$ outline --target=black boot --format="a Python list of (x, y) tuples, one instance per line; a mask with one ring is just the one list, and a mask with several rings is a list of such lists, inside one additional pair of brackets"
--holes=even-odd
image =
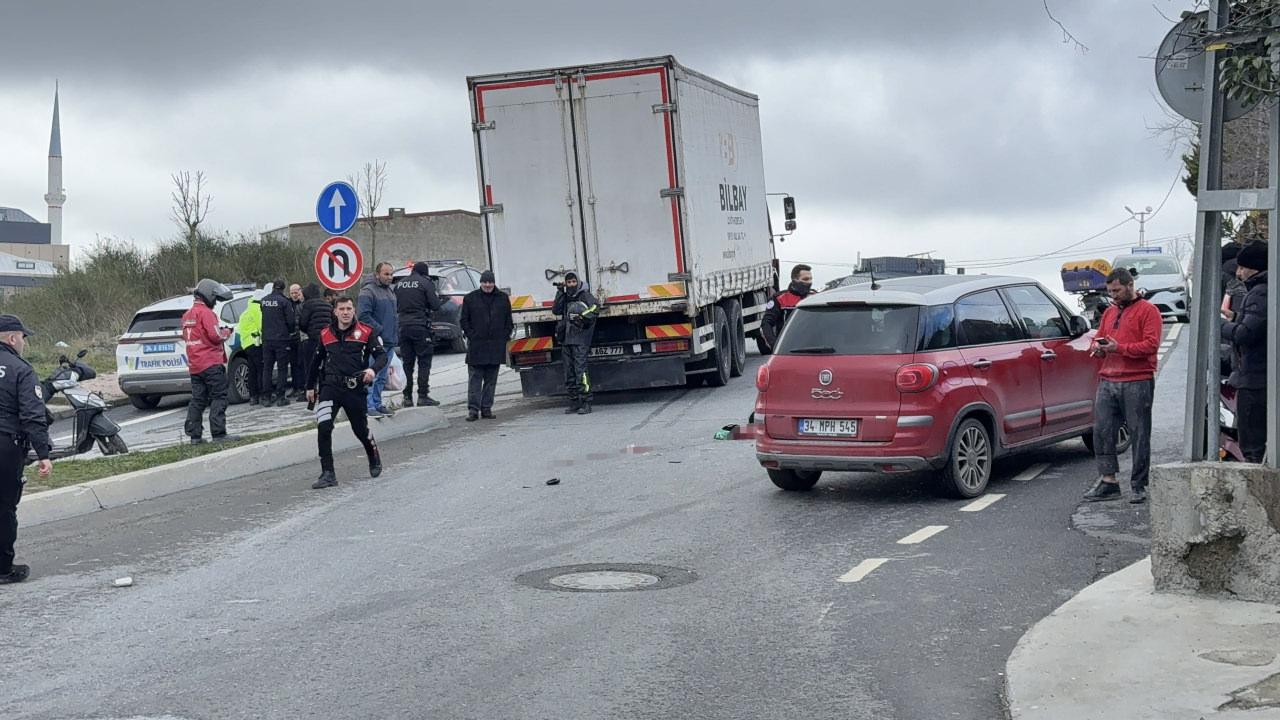
[(481, 411), (481, 417), (485, 419), (495, 419), (494, 413), (490, 410), (486, 409)]
[(587, 402), (583, 402), (577, 411), (577, 414), (582, 415), (587, 415), (592, 413), (591, 403)]
[(405, 392), (402, 397), (403, 397), (402, 407), (408, 408), (410, 407), (414, 407), (413, 395), (409, 392)]
[(379, 450), (376, 443), (372, 443), (372, 451), (368, 453), (369, 467), (370, 478), (376, 478), (380, 476), (382, 472), (382, 467)]
[(428, 395), (419, 395), (417, 402), (418, 406), (431, 407), (438, 406), (441, 404)]
[(581, 403), (577, 400), (571, 400), (569, 406), (565, 409), (564, 414), (576, 414), (581, 407)]
[(479, 420), (479, 415), (474, 411), (469, 411), (465, 419), (468, 422), (473, 422)]
[(6, 584), (19, 583), (25, 581), (29, 576), (30, 568), (26, 565), (13, 565), (9, 572), (0, 576), (0, 584)]
[(331, 470), (324, 470), (312, 486), (312, 489), (321, 489), (336, 486), (337, 482), (335, 473)]

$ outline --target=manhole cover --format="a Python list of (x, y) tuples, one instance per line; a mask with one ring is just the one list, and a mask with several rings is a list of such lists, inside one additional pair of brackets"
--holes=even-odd
[(520, 584), (537, 589), (573, 592), (620, 592), (665, 589), (691, 583), (697, 579), (696, 574), (688, 570), (667, 566), (644, 564), (585, 564), (548, 568), (519, 575), (515, 580)]

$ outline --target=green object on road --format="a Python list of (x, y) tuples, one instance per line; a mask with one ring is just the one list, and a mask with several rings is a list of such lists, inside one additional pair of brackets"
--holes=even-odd
[(722, 429), (717, 431), (713, 439), (720, 440), (728, 440), (732, 439), (733, 435), (733, 431), (730, 429)]

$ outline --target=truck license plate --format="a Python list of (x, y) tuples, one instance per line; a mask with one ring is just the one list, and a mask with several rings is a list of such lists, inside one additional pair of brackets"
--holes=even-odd
[(599, 347), (594, 347), (590, 350), (589, 357), (607, 357), (620, 356), (624, 355), (624, 349), (619, 346), (603, 346)]
[(837, 437), (857, 437), (859, 420), (855, 419), (799, 419), (799, 434), (806, 435)]
[(143, 344), (143, 354), (168, 353), (176, 352), (176, 343), (153, 343), (151, 344)]

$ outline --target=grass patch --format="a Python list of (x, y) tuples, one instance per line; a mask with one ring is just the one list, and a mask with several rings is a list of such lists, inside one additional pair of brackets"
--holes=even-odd
[(54, 461), (54, 471), (49, 478), (41, 479), (36, 474), (33, 466), (28, 466), (27, 474), (26, 494), (40, 492), (79, 484), (93, 480), (174, 463), (228, 449), (240, 447), (314, 429), (314, 424), (302, 424), (294, 427), (267, 433), (246, 436), (230, 442), (195, 445), (183, 444), (142, 452), (133, 452), (123, 455), (71, 461)]

